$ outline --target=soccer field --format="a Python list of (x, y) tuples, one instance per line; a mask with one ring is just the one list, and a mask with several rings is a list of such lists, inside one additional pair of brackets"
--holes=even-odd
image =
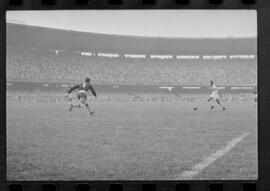
[[(90, 117), (84, 109), (77, 109), (69, 113), (64, 102), (25, 102), (13, 100), (7, 102), (7, 180), (152, 180), (191, 179), (256, 179), (258, 175), (257, 168), (257, 109), (252, 102), (224, 102), (228, 110), (224, 111), (217, 107), (213, 110), (209, 110), (209, 105), (205, 102), (198, 103), (173, 101), (163, 102), (122, 102), (113, 100), (98, 102), (92, 102), (91, 106), (96, 112)], [(198, 111), (193, 111), (194, 104), (198, 107)]]

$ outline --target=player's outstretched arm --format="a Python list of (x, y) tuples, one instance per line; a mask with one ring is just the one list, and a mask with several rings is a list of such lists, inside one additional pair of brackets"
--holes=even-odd
[(80, 84), (78, 84), (71, 87), (71, 88), (67, 90), (67, 94), (69, 94), (73, 91), (79, 88), (80, 86)]

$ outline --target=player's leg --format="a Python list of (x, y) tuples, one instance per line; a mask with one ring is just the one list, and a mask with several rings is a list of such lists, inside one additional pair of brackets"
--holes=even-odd
[[(80, 103), (82, 102), (80, 102), (76, 104), (71, 102), (70, 104), (69, 111), (71, 112), (73, 108), (80, 108), (84, 105)], [(81, 93), (77, 93), (77, 99), (80, 100), (82, 96)]]
[(87, 96), (85, 95), (86, 96), (82, 96), (80, 100), (82, 105), (84, 105), (91, 116), (93, 113), (90, 108), (89, 104), (85, 101), (87, 101)]
[(69, 104), (69, 109), (68, 109), (70, 113), (72, 111), (73, 107), (73, 103), (71, 102), (67, 103)]
[(93, 115), (94, 113), (94, 111), (91, 111), (89, 104), (86, 102), (85, 101), (85, 106), (87, 109), (90, 115)]
[(207, 101), (209, 104), (210, 102), (210, 108), (211, 110), (215, 108), (214, 107), (212, 104), (213, 100), (213, 96), (211, 94)]
[(217, 102), (220, 107), (221, 105), (222, 110), (225, 110), (226, 109), (221, 103), (219, 98), (216, 98), (216, 102)]
[(69, 106), (68, 112), (69, 110), (71, 113), (73, 106), (73, 101), (71, 97), (67, 94), (66, 93), (65, 98), (66, 101)]
[(71, 112), (73, 108), (80, 108), (81, 106), (81, 104), (79, 102), (78, 104), (70, 103), (69, 108), (70, 113)]
[(67, 94), (65, 98), (66, 99), (68, 106), (69, 104), (69, 109), (67, 109), (71, 112), (73, 107), (72, 100)]

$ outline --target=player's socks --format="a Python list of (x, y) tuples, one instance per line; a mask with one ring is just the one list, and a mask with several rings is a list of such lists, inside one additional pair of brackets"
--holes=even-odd
[(81, 104), (76, 104), (78, 105), (74, 105), (73, 107), (80, 108), (81, 106)]
[(214, 109), (214, 106), (211, 106), (210, 108), (211, 110)]
[(69, 109), (69, 112), (71, 112), (73, 108), (73, 104), (70, 104), (69, 107), (68, 111)]
[(80, 108), (81, 106), (81, 104), (75, 104), (77, 105), (71, 104), (70, 103), (69, 112), (71, 112), (74, 107), (76, 108)]
[(87, 109), (90, 114), (91, 116), (92, 114), (92, 113), (88, 104), (86, 103), (85, 105)]

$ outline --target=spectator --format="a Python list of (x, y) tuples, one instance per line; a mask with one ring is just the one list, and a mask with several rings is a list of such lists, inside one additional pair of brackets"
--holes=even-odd
[(256, 61), (252, 60), (178, 60), (174, 59), (170, 60), (146, 59), (122, 58), (111, 58), (83, 56), (75, 53), (60, 53), (57, 55), (52, 52), (31, 49), (27, 50), (26, 48), (20, 49), (10, 47), (7, 52), (7, 78), (8, 80), (56, 82), (74, 82), (81, 81), (85, 76), (89, 76), (96, 83), (138, 84), (147, 85), (163, 84), (192, 85), (207, 85), (210, 80), (214, 80), (218, 85), (250, 85), (257, 81), (257, 66)]

